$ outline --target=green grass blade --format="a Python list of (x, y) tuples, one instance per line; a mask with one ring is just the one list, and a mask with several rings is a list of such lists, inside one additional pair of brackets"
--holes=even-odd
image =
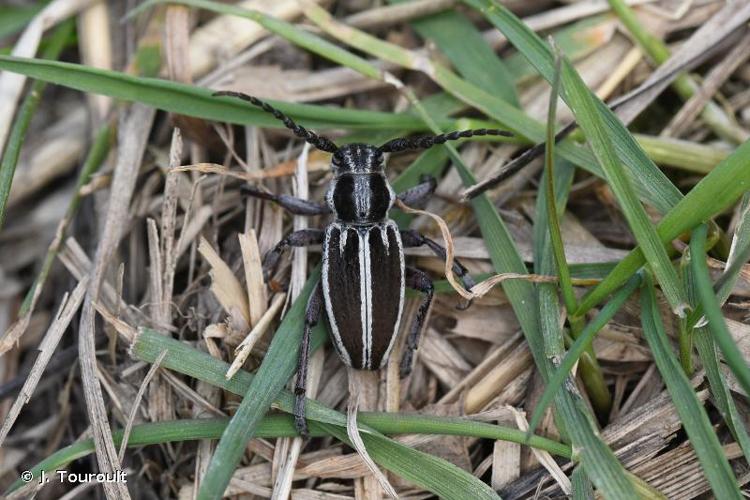
[(571, 479), (572, 487), (573, 500), (594, 500), (594, 494), (592, 485), (590, 481), (586, 476), (582, 467), (579, 466), (574, 469)]
[(716, 497), (721, 499), (742, 498), (737, 481), (727, 460), (722, 447), (708, 417), (673, 352), (659, 315), (653, 283), (650, 277), (647, 273), (641, 296), (643, 334), (651, 349), (654, 360), (659, 370), (704, 472)]
[[(42, 93), (46, 85), (44, 81), (37, 80), (31, 85), (31, 89), (21, 105), (5, 145), (0, 144), (0, 152), (3, 156), (0, 160), (0, 230), (4, 223), (7, 204), (15, 171), (28, 128), (40, 101)], [(49, 40), (48, 44), (42, 55), (43, 59), (56, 59), (61, 52), (74, 30), (74, 24), (70, 22), (65, 22), (55, 29)]]
[[(567, 391), (560, 391), (556, 398), (556, 406), (563, 428), (569, 431), (575, 449), (580, 450), (580, 461), (592, 481), (608, 498), (623, 499), (633, 499), (637, 497), (624, 469), (612, 452), (599, 438), (592, 425), (593, 417), (589, 415), (585, 405), (580, 397)], [(548, 356), (562, 353), (562, 334), (558, 332), (559, 345), (549, 348), (545, 343), (540, 322), (539, 305), (533, 284), (523, 280), (506, 280), (501, 285), (510, 302), (524, 333), (535, 361), (546, 381), (553, 370)], [(497, 272), (527, 273), (527, 269), (511, 237), (496, 208), (484, 194), (470, 200), (493, 264)], [(443, 146), (449, 153), (465, 186), (476, 184), (476, 179), (463, 162), (461, 157), (452, 145), (447, 144)], [(435, 133), (439, 133), (431, 119), (417, 103), (415, 107)], [(552, 289), (552, 296), (556, 298)]]
[(520, 106), (513, 79), (505, 65), (484, 39), (480, 32), (464, 15), (457, 11), (448, 11), (413, 21), (410, 24), (421, 37), (434, 43), (462, 76), (487, 92), (496, 94), (503, 100), (516, 107)]
[(723, 374), (720, 369), (716, 346), (709, 328), (702, 327), (695, 329), (693, 339), (707, 377), (712, 394), (725, 422), (741, 448), (746, 461), (750, 464), (750, 440), (743, 420), (738, 411), (730, 390), (727, 385)]
[(708, 326), (728, 365), (742, 387), (746, 394), (750, 394), (750, 368), (747, 364), (730, 334), (723, 316), (719, 302), (715, 294), (706, 263), (705, 245), (707, 230), (706, 225), (701, 225), (693, 234), (690, 245), (692, 269), (698, 296), (703, 307), (704, 313), (708, 322)]
[[(0, 55), (0, 69), (19, 73), (34, 78), (85, 92), (109, 96), (128, 101), (140, 102), (163, 110), (215, 121), (275, 128), (284, 126), (272, 116), (253, 106), (243, 105), (235, 99), (213, 97), (210, 89), (154, 78), (138, 77), (119, 72), (99, 69), (77, 64)], [(424, 130), (424, 125), (420, 119), (412, 115), (358, 110), (316, 105), (267, 101), (306, 127), (323, 129), (328, 128), (341, 128), (371, 130)], [(441, 127), (454, 128), (457, 123), (453, 120), (440, 119)]]
[[(680, 200), (681, 193), (656, 166), (645, 153), (632, 136), (611, 111), (597, 99), (597, 107), (617, 154), (628, 171), (642, 198), (664, 214)], [(529, 61), (545, 80), (551, 83), (554, 77), (554, 56), (546, 43), (505, 7), (493, 0), (462, 0), (468, 5), (478, 10), (496, 27), (504, 34), (507, 38)], [(562, 97), (570, 104), (564, 88)]]
[[(666, 244), (683, 233), (721, 213), (735, 203), (746, 191), (750, 190), (750, 141), (747, 141), (717, 166), (706, 176), (671, 210), (667, 213), (657, 226), (657, 231), (662, 242)], [(638, 247), (620, 261), (605, 279), (582, 299), (578, 312), (580, 316), (599, 303), (628, 280), (645, 262), (643, 254)]]
[[(545, 189), (539, 192), (534, 225), (534, 245), (535, 267), (538, 271), (544, 273), (541, 269), (547, 267), (546, 262), (548, 252), (552, 254), (551, 266), (546, 271), (559, 276), (559, 284), (567, 313), (572, 337), (577, 338), (583, 329), (583, 320), (572, 315), (577, 308), (577, 300), (572, 284), (570, 270), (567, 264), (560, 225), (560, 216), (564, 211), (575, 171), (570, 163), (562, 162), (559, 169), (555, 169), (555, 137), (557, 104), (560, 86), (561, 60), (558, 55), (556, 59), (555, 72), (550, 95), (547, 123), (547, 136), (544, 159), (545, 171), (541, 182)], [(607, 417), (611, 409), (611, 397), (591, 344), (586, 344), (587, 355), (582, 359), (580, 374), (589, 398), (596, 413), (603, 418)]]
[[(222, 435), (217, 446), (201, 483), (198, 495), (198, 499), (210, 499), (221, 498), (239, 462), (244, 454), (248, 441), (252, 438), (257, 426), (294, 372), (303, 331), (304, 314), (308, 298), (319, 280), (319, 267), (309, 278), (304, 288), (286, 315), (275, 333), (270, 346), (256, 374), (245, 393), (241, 403)], [(322, 324), (315, 329), (316, 338), (324, 335)]]
[(36, 2), (35, 5), (25, 6), (0, 6), (0, 39), (7, 37), (16, 33), (25, 27), (44, 6), (41, 2)]
[[(461, 488), (474, 494), (479, 498), (497, 498), (493, 491), (478, 479), (443, 460), (431, 457), (389, 440), (372, 428), (364, 424), (369, 417), (364, 416), (359, 429), (369, 437), (365, 440), (373, 460), (397, 474), (408, 478), (424, 488), (446, 498), (458, 498), (455, 488)], [(131, 351), (137, 359), (152, 362), (164, 351), (168, 350), (162, 366), (199, 379), (237, 394), (247, 395), (246, 399), (252, 399), (256, 397), (253, 387), (261, 376), (260, 370), (255, 376), (241, 370), (229, 381), (224, 378), (228, 365), (190, 347), (183, 343), (146, 329), (140, 331)], [(420, 421), (392, 414), (372, 416), (374, 422), (386, 431), (391, 430), (408, 432), (418, 428), (431, 432), (466, 435), (465, 433), (483, 433), (496, 437), (520, 438), (518, 431), (509, 433), (494, 426), (490, 428), (458, 419), (439, 419), (420, 416)], [(336, 427), (337, 431), (326, 426), (330, 433), (346, 442), (346, 416), (309, 399), (306, 404), (307, 420)], [(294, 396), (287, 391), (279, 391), (273, 401), (285, 412), (293, 412)], [(543, 445), (552, 444), (555, 450), (565, 452), (566, 448), (547, 441)], [(296, 351), (286, 353), (287, 357), (294, 361)], [(322, 340), (317, 334), (315, 345), (319, 345)]]
[(548, 112), (544, 159), (545, 169), (545, 196), (546, 222), (548, 226), (555, 265), (564, 302), (569, 315), (577, 309), (577, 303), (565, 254), (557, 206), (557, 198), (555, 194), (555, 180), (554, 159), (557, 105), (560, 87), (560, 80), (561, 60), (558, 56), (556, 60), (555, 71), (550, 96)]
[(529, 431), (533, 432), (540, 423), (546, 409), (569, 376), (575, 364), (593, 340), (595, 336), (614, 316), (620, 310), (627, 300), (640, 285), (641, 277), (636, 275), (620, 290), (616, 293), (591, 322), (587, 324), (581, 334), (572, 345), (546, 385), (544, 391), (535, 408), (529, 423)]
[[(388, 434), (440, 434), (500, 439), (515, 438), (519, 443), (523, 433), (515, 429), (461, 419), (418, 415), (396, 415), (385, 413), (373, 413), (363, 412), (358, 415), (359, 421)], [(147, 423), (134, 425), (128, 440), (128, 449), (149, 445), (208, 439), (219, 439), (230, 419), (224, 418), (212, 418), (210, 419), (190, 419)], [(60, 449), (29, 469), (33, 474), (34, 479), (39, 478), (41, 471), (48, 473), (61, 468), (73, 461), (89, 455), (94, 452), (94, 444), (92, 439), (85, 439)], [(287, 415), (268, 415), (257, 425), (256, 438), (273, 438), (298, 436), (292, 417)], [(542, 445), (550, 444), (547, 450), (569, 459), (572, 453), (568, 446), (540, 438)], [(310, 436), (317, 437), (333, 435), (326, 428), (315, 421), (310, 421)], [(112, 433), (115, 446), (119, 447), (122, 441), (123, 431), (118, 429)], [(19, 479), (6, 490), (6, 495), (14, 491), (25, 483)]]
[[(240, 369), (230, 381), (225, 378), (229, 364), (198, 350), (183, 342), (149, 329), (141, 329), (130, 351), (136, 359), (152, 364), (166, 351), (160, 366), (202, 381), (237, 395), (242, 395), (246, 393), (255, 375)], [(520, 430), (475, 421), (464, 418), (444, 417), (416, 414), (362, 412), (357, 415), (360, 423), (387, 434), (417, 433), (458, 435), (506, 440), (522, 444), (525, 435)], [(314, 400), (307, 400), (308, 419), (312, 422), (326, 423), (342, 427), (346, 426), (346, 417), (341, 413), (326, 407)], [(571, 458), (570, 446), (537, 436), (533, 436), (529, 444), (565, 458)], [(290, 391), (283, 390), (273, 404), (287, 413), (292, 413), (294, 397)], [(316, 337), (313, 349), (317, 348), (323, 341), (323, 337)]]
[(601, 114), (597, 99), (586, 86), (574, 68), (568, 62), (563, 63), (563, 73), (569, 103), (577, 119), (605, 173), (611, 187), (620, 205), (622, 211), (663, 291), (674, 312), (680, 316), (684, 315), (688, 305), (686, 295), (677, 274), (657, 233), (635, 192), (629, 179), (622, 168)]

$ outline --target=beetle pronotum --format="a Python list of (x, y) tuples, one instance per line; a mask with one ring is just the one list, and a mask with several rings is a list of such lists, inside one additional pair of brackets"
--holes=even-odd
[[(305, 436), (304, 403), (311, 329), (318, 323), (322, 309), (326, 311), (335, 348), (344, 363), (354, 369), (377, 370), (384, 365), (395, 342), (403, 308), (405, 287), (410, 287), (425, 294), (409, 332), (400, 366), (402, 377), (409, 374), (421, 327), (432, 300), (433, 285), (428, 275), (417, 269), (405, 266), (403, 247), (426, 246), (445, 260), (445, 249), (414, 230), (399, 230), (395, 222), (387, 216), (397, 197), (407, 205), (416, 205), (426, 200), (436, 188), (432, 178), (396, 196), (384, 172), (384, 153), (423, 149), (461, 138), (484, 135), (512, 136), (509, 132), (493, 129), (466, 130), (431, 136), (393, 139), (380, 146), (356, 143), (337, 146), (329, 139), (304, 128), (276, 109), (255, 97), (235, 92), (219, 92), (214, 95), (240, 98), (272, 114), (296, 135), (317, 148), (332, 153), (333, 179), (327, 192), (325, 205), (284, 195), (273, 195), (246, 185), (244, 191), (251, 196), (274, 201), (293, 214), (302, 215), (334, 214), (335, 219), (323, 230), (303, 230), (290, 233), (266, 254), (262, 263), (266, 279), (286, 248), (322, 244), (323, 258), (321, 279), (308, 300), (303, 337), (298, 362), (295, 390), (295, 426)], [(453, 272), (462, 279), (467, 289), (475, 285), (464, 267), (456, 259)]]

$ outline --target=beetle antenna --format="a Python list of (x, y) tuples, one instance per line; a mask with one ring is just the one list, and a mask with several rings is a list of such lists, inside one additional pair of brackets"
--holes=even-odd
[(397, 138), (389, 141), (379, 147), (380, 151), (387, 153), (418, 149), (426, 149), (438, 144), (442, 144), (448, 141), (475, 136), (488, 136), (486, 135), (512, 137), (512, 133), (504, 130), (494, 129), (474, 129), (470, 130), (457, 131), (431, 136), (424, 136), (412, 138)]
[(269, 113), (279, 120), (298, 137), (303, 139), (320, 150), (332, 153), (338, 152), (338, 147), (329, 139), (323, 136), (320, 136), (313, 132), (296, 123), (289, 117), (266, 102), (252, 96), (240, 92), (230, 91), (220, 91), (214, 93), (213, 96), (224, 96), (235, 97), (247, 101)]

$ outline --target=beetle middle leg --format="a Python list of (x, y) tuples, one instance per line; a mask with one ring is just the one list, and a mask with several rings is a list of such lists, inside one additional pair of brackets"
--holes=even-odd
[(260, 199), (273, 201), (289, 212), (295, 215), (323, 215), (331, 213), (331, 209), (326, 204), (302, 199), (287, 195), (279, 195), (260, 190), (256, 187), (248, 185), (244, 185), (240, 190), (243, 194)]
[(400, 377), (405, 379), (411, 372), (414, 352), (418, 345), (419, 338), (425, 319), (433, 298), (434, 290), (432, 279), (424, 272), (408, 266), (405, 270), (405, 282), (406, 286), (421, 292), (425, 294), (423, 300), (418, 309), (417, 314), (410, 328), (407, 338), (402, 358), (400, 364)]
[(323, 292), (320, 280), (316, 285), (308, 301), (305, 313), (304, 324), (304, 330), (297, 365), (297, 374), (294, 391), (295, 397), (294, 410), (293, 410), (295, 426), (300, 435), (305, 438), (309, 436), (305, 414), (305, 403), (309, 357), (310, 353), (311, 331), (318, 323), (320, 319), (323, 303)]
[[(445, 260), (446, 258), (446, 251), (444, 247), (431, 239), (414, 230), (402, 230), (400, 233), (404, 248), (412, 247), (427, 246), (437, 256)], [(466, 268), (460, 263), (458, 259), (454, 259), (452, 269), (455, 275), (461, 279), (466, 289), (469, 290), (476, 284)]]
[(262, 266), (264, 278), (267, 281), (271, 272), (276, 266), (283, 252), (290, 247), (303, 247), (322, 243), (325, 237), (324, 231), (317, 229), (306, 229), (290, 233), (278, 243), (269, 251), (265, 255)]

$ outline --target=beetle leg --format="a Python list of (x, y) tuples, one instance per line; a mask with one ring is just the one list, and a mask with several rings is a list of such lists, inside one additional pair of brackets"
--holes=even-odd
[(432, 176), (424, 175), (420, 180), (420, 184), (417, 185), (398, 194), (398, 199), (408, 206), (413, 206), (417, 207), (421, 206), (431, 197), (435, 190), (437, 185), (436, 179)]
[(434, 289), (431, 278), (424, 272), (414, 268), (408, 267), (405, 270), (405, 283), (407, 287), (417, 290), (425, 294), (424, 298), (418, 309), (417, 314), (410, 328), (400, 366), (400, 377), (405, 379), (411, 372), (414, 352), (417, 347), (420, 334), (433, 297)]
[(278, 195), (260, 190), (256, 187), (248, 185), (243, 185), (240, 190), (244, 194), (253, 197), (273, 201), (289, 212), (296, 215), (322, 215), (331, 213), (331, 209), (325, 204), (302, 199), (287, 195)]
[(308, 301), (305, 313), (304, 326), (304, 330), (297, 365), (297, 374), (294, 392), (295, 396), (294, 413), (295, 426), (300, 435), (306, 439), (309, 435), (305, 415), (305, 401), (307, 382), (307, 376), (309, 357), (310, 352), (311, 330), (318, 324), (322, 310), (323, 300), (322, 284), (319, 281)]
[(302, 247), (316, 244), (320, 244), (324, 241), (325, 235), (324, 230), (314, 229), (306, 229), (290, 233), (269, 251), (265, 255), (262, 266), (264, 278), (267, 281), (271, 272), (276, 266), (283, 252), (290, 247)]
[[(436, 255), (444, 260), (446, 259), (446, 252), (445, 248), (436, 242), (414, 230), (402, 230), (400, 233), (404, 248), (423, 246), (427, 246)], [(466, 268), (462, 265), (458, 259), (454, 259), (453, 268), (453, 273), (461, 279), (466, 289), (469, 290), (476, 284)]]

